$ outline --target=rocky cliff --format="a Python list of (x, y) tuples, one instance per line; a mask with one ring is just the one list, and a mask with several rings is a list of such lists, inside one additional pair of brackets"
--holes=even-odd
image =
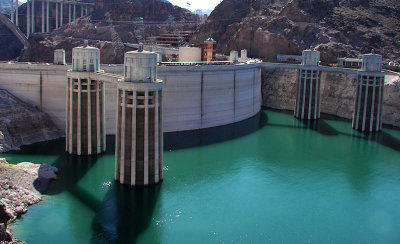
[(400, 43), (394, 41), (400, 38), (400, 1), (394, 0), (307, 0), (224, 0), (213, 11), (204, 25), (200, 27), (193, 37), (191, 42), (198, 43), (205, 39), (210, 33), (217, 42), (217, 51), (227, 54), (232, 50), (247, 49), (250, 56), (259, 57), (274, 61), (277, 54), (300, 54), (302, 50), (314, 47), (321, 52), (321, 61), (328, 63), (335, 63), (338, 57), (355, 56), (361, 53), (370, 53), (372, 48), (387, 59), (397, 60), (400, 56)]
[[(102, 62), (107, 63), (122, 63), (124, 52), (132, 50), (123, 45), (126, 43), (136, 43), (143, 42), (164, 33), (175, 33), (183, 31), (194, 31), (197, 25), (200, 20), (198, 16), (184, 9), (173, 5), (167, 1), (157, 0), (96, 0), (94, 11), (87, 16), (80, 17), (80, 10), (78, 7), (77, 16), (77, 27), (68, 24), (68, 8), (64, 6), (63, 19), (64, 25), (55, 31), (55, 8), (51, 8), (50, 13), (51, 20), (50, 23), (51, 34), (41, 34), (41, 1), (35, 1), (35, 8), (36, 16), (35, 27), (37, 32), (30, 36), (29, 40), (31, 44), (31, 48), (24, 50), (20, 53), (23, 47), (7, 28), (0, 24), (0, 60), (10, 60), (15, 59), (19, 61), (40, 62), (52, 62), (54, 49), (62, 48), (69, 50), (78, 45), (81, 45), (85, 39), (92, 40), (92, 45), (101, 46)], [(26, 3), (20, 7), (20, 28), (26, 34)], [(105, 54), (103, 58), (103, 51)]]
[[(351, 119), (353, 114), (356, 94), (357, 82), (357, 75), (329, 72), (323, 72), (321, 77), (322, 81), (321, 86), (321, 112), (344, 118)], [(293, 69), (281, 69), (262, 67), (262, 88), (263, 106), (278, 109), (294, 111), (296, 99), (296, 89), (297, 71)], [(382, 119), (383, 123), (395, 126), (400, 128), (400, 77), (391, 76), (387, 76), (385, 81), (383, 109)]]
[(19, 149), (20, 146), (34, 143), (42, 141), (46, 141), (58, 138), (62, 136), (62, 134), (56, 127), (48, 115), (40, 111), (36, 108), (30, 105), (25, 103), (5, 90), (0, 89), (0, 153), (6, 151)]

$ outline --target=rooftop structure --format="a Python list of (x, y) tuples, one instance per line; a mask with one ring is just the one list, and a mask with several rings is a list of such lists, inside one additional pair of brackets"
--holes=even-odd
[(65, 54), (65, 50), (63, 49), (56, 49), (54, 52), (54, 64), (61, 65), (65, 65), (66, 63)]
[(202, 61), (207, 62), (213, 61), (215, 59), (216, 51), (216, 44), (217, 44), (215, 40), (210, 37), (211, 38), (206, 39), (203, 44), (203, 52)]

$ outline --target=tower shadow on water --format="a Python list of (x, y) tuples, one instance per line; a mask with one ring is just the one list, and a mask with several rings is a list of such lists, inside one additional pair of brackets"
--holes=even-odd
[(90, 243), (135, 243), (142, 232), (147, 229), (151, 223), (154, 210), (161, 190), (162, 184), (155, 185), (144, 187), (139, 186), (133, 187), (114, 183), (108, 192), (104, 200), (100, 205), (92, 224), (93, 235)]

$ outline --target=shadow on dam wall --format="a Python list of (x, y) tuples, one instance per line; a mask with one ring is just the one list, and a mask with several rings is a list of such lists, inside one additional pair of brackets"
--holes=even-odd
[(187, 131), (177, 132), (164, 133), (164, 151), (170, 151), (189, 148), (203, 146), (218, 143), (235, 139), (252, 133), (260, 129), (265, 123), (265, 115), (262, 111), (250, 118), (242, 121), (227, 125), (204, 129)]

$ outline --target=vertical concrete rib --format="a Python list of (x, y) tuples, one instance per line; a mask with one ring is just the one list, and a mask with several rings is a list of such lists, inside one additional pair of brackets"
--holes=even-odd
[[(102, 125), (103, 139), (102, 137), (103, 143), (103, 151), (106, 151), (106, 135), (107, 137), (106, 130), (105, 116), (106, 110), (105, 101), (105, 86), (104, 82), (99, 81), (101, 85), (102, 97), (102, 104), (101, 102), (102, 108), (102, 115), (101, 119), (103, 122), (102, 121)], [(100, 134), (99, 136), (101, 136)]]
[(29, 0), (27, 0), (26, 4), (27, 8), (27, 36), (29, 39), (31, 27), (30, 24), (31, 19), (30, 18), (30, 4)]
[(234, 114), (234, 120), (236, 123), (236, 106), (237, 102), (236, 97), (236, 70), (234, 70), (234, 87), (233, 98)]
[(65, 114), (66, 120), (66, 124), (65, 122), (66, 128), (65, 127), (66, 133), (66, 144), (65, 142), (66, 149), (65, 147), (66, 152), (68, 152), (69, 144), (69, 125), (70, 121), (69, 114), (69, 109), (70, 100), (69, 102), (70, 84), (70, 80), (71, 79), (67, 78), (66, 87), (66, 104), (67, 108), (65, 112), (67, 113)]
[(91, 96), (92, 92), (91, 87), (91, 79), (88, 79), (87, 82), (87, 131), (88, 135), (87, 138), (88, 152), (87, 150), (88, 155), (91, 155), (92, 153), (92, 120), (91, 115), (92, 117), (91, 104)]
[(379, 95), (379, 102), (378, 106), (379, 106), (377, 121), (380, 121), (378, 122), (377, 123), (377, 131), (380, 131), (382, 128), (382, 118), (381, 120), (382, 114), (383, 101), (384, 83), (384, 78), (380, 78)]
[(81, 16), (79, 17), (83, 17), (83, 5), (80, 5), (81, 12)]
[(367, 104), (368, 99), (368, 95), (369, 79), (371, 77), (367, 76), (367, 78), (365, 88), (365, 94), (364, 105), (363, 112), (362, 127), (362, 131), (365, 131), (366, 121)]
[(121, 134), (120, 154), (120, 163), (119, 167), (120, 173), (119, 180), (123, 185), (125, 182), (125, 154), (126, 142), (125, 144), (126, 136), (126, 127), (125, 129), (126, 123), (126, 90), (122, 90), (121, 113), (121, 130), (120, 134)]
[(117, 92), (117, 101), (116, 116), (116, 120), (115, 147), (115, 172), (114, 179), (117, 181), (119, 181), (119, 173), (120, 155), (121, 137), (120, 133), (121, 127), (121, 119), (120, 115), (121, 107), (121, 91), (118, 87)]
[(45, 10), (44, 4), (45, 6), (44, 0), (42, 0), (41, 4), (42, 6), (41, 5), (42, 9), (42, 14), (41, 18), (42, 26), (42, 33), (46, 32), (45, 31), (45, 12), (44, 8)]
[(50, 24), (49, 20), (50, 16), (48, 15), (50, 15), (49, 11), (50, 5), (49, 0), (47, 0), (46, 17), (46, 32), (49, 33), (50, 33)]
[(154, 94), (154, 107), (155, 105), (154, 114), (155, 118), (154, 127), (154, 181), (157, 182), (159, 181), (159, 127), (159, 96), (158, 91), (155, 91)]
[(145, 97), (144, 101), (145, 105), (144, 132), (144, 185), (148, 185), (149, 181), (148, 182), (149, 178), (149, 152), (149, 124), (148, 126), (149, 120), (149, 93), (146, 89), (145, 93)]
[(160, 104), (159, 117), (161, 121), (159, 121), (159, 142), (160, 146), (159, 150), (160, 154), (159, 159), (160, 157), (160, 181), (164, 180), (163, 179), (163, 125), (162, 121), (163, 115), (163, 95), (161, 91), (160, 94), (160, 98), (159, 102)]
[[(102, 149), (101, 140), (101, 130), (100, 125), (101, 127), (100, 116), (100, 102), (101, 96), (100, 83), (97, 79), (96, 84), (96, 102), (97, 100), (96, 109), (96, 126), (97, 134), (96, 132), (97, 149), (97, 153), (101, 153)], [(117, 103), (117, 114), (118, 112), (118, 106), (119, 108), (118, 101)], [(119, 102), (118, 98), (117, 96), (117, 102), (118, 100)], [(118, 120), (118, 115), (117, 118)], [(118, 123), (117, 124), (118, 126)]]
[(374, 115), (375, 103), (375, 95), (376, 91), (375, 93), (376, 87), (376, 77), (373, 77), (373, 86), (372, 84), (373, 89), (372, 102), (370, 118), (369, 131), (372, 132), (373, 130)]
[(136, 129), (137, 127), (136, 116), (137, 98), (137, 94), (136, 90), (133, 90), (133, 94), (132, 113), (132, 134), (131, 153), (131, 165), (130, 170), (131, 168), (131, 180), (130, 185), (135, 185), (136, 183)]
[(75, 27), (76, 25), (76, 5), (77, 4), (73, 3), (73, 21)]
[(11, 0), (10, 6), (11, 8), (10, 19), (11, 17), (11, 22), (14, 23), (14, 0)]
[(294, 112), (295, 110), (294, 114), (296, 118), (297, 117), (299, 116), (299, 107), (300, 95), (301, 79), (302, 75), (302, 71), (300, 68), (298, 71), (297, 83), (297, 87), (296, 102), (296, 106)]
[(71, 4), (68, 4), (68, 24), (71, 24)]
[(305, 102), (306, 87), (308, 79), (308, 70), (303, 71), (305, 72), (305, 79), (303, 79), (304, 84), (303, 87), (302, 101), (302, 104), (301, 109), (302, 107), (301, 119), (304, 119)]
[(19, 2), (20, 1), (16, 0), (16, 5), (15, 10), (16, 8), (15, 13), (15, 22), (17, 27), (19, 27), (19, 15), (18, 10), (19, 12), (18, 8), (19, 10)]
[(82, 154), (81, 147), (82, 147), (81, 134), (81, 126), (82, 126), (81, 122), (82, 112), (81, 114), (82, 106), (82, 102), (81, 104), (82, 98), (82, 81), (79, 77), (78, 82), (78, 105), (77, 124), (77, 154), (80, 155)]
[(316, 87), (314, 103), (314, 119), (319, 119), (320, 117), (320, 110), (319, 112), (320, 106), (320, 84), (321, 80), (320, 77), (320, 73), (318, 70), (316, 73)]
[(64, 2), (61, 2), (60, 11), (60, 28), (63, 24), (63, 8)]
[(70, 112), (69, 121), (69, 126), (70, 124), (69, 133), (70, 133), (69, 138), (69, 152), (72, 153), (73, 153), (73, 143), (77, 143), (73, 141), (73, 133), (75, 133), (76, 133), (76, 131), (74, 132), (73, 127), (73, 121), (75, 120), (73, 112), (73, 101), (74, 85), (75, 87), (74, 80), (72, 79), (70, 79), (70, 91), (69, 89), (70, 100), (69, 109), (70, 107), (69, 114)]
[(56, 13), (56, 17), (55, 20), (56, 18), (55, 29), (58, 29), (58, 2), (55, 3)]
[(311, 119), (311, 111), (312, 99), (313, 95), (312, 91), (314, 79), (315, 74), (314, 71), (310, 71), (312, 72), (311, 74), (310, 83), (309, 94), (309, 98), (308, 115), (308, 119)]
[(35, 31), (35, 0), (32, 0), (32, 9), (31, 7), (32, 13), (31, 17), (32, 19), (31, 23), (32, 31), (30, 32), (34, 33)]

